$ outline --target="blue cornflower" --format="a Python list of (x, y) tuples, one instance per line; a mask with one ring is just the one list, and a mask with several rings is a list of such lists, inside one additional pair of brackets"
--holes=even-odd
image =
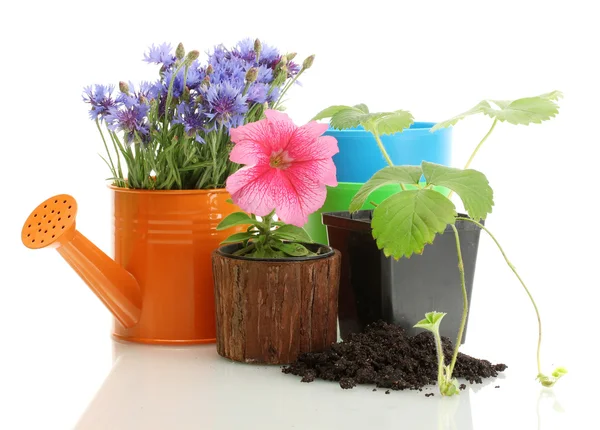
[(273, 69), (279, 61), (281, 56), (277, 48), (264, 44), (262, 44), (262, 49), (261, 54), (259, 60), (259, 64), (269, 66)]
[(267, 95), (270, 85), (266, 84), (255, 82), (250, 87), (247, 94), (247, 100), (252, 102), (261, 104), (267, 101)]
[(160, 90), (160, 86), (157, 86), (157, 83), (152, 83), (144, 81), (141, 83), (138, 90), (135, 89), (135, 85), (130, 81), (128, 84), (129, 90), (129, 94), (120, 93), (116, 98), (117, 102), (123, 103), (127, 108), (130, 108), (136, 104), (140, 103), (144, 103), (156, 98)]
[(189, 137), (195, 136), (195, 140), (201, 143), (205, 143), (204, 139), (199, 134), (205, 127), (207, 121), (201, 106), (197, 106), (190, 103), (180, 103), (177, 107), (177, 116), (173, 119), (173, 123), (184, 125), (184, 130)]
[(106, 117), (106, 121), (109, 129), (116, 132), (120, 131), (124, 131), (125, 141), (127, 144), (131, 144), (136, 136), (136, 134), (141, 138), (143, 143), (147, 143), (149, 138), (149, 129), (146, 116), (149, 110), (149, 105), (144, 103), (138, 103), (129, 107), (121, 108), (113, 107), (109, 109), (109, 113)]
[(273, 77), (273, 70), (264, 65), (262, 65), (257, 68), (258, 72), (257, 78), (257, 82), (268, 84), (272, 83)]
[(88, 86), (84, 88), (84, 93), (83, 98), (84, 102), (92, 104), (89, 114), (92, 120), (101, 119), (108, 114), (110, 108), (118, 106), (118, 101), (112, 98), (112, 93), (115, 87), (112, 85), (105, 86), (103, 85), (95, 85), (95, 88)]
[(208, 108), (205, 115), (216, 123), (226, 126), (228, 128), (243, 125), (244, 121), (244, 115), (248, 109), (246, 104), (247, 96), (242, 96), (242, 90), (233, 86), (227, 81), (222, 83), (210, 85), (206, 93), (205, 98)]
[(256, 59), (256, 54), (254, 50), (254, 40), (248, 38), (240, 41), (232, 51), (232, 55), (240, 58), (250, 63), (254, 64)]
[(175, 62), (176, 58), (171, 52), (172, 49), (170, 44), (164, 43), (158, 46), (154, 46), (154, 44), (149, 48), (149, 52), (144, 55), (144, 61), (149, 63), (162, 64), (167, 68)]

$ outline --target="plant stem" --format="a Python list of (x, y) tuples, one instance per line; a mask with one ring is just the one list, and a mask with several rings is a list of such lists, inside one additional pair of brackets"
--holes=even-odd
[(434, 330), (433, 333), (436, 346), (437, 353), (438, 359), (438, 386), (441, 391), (441, 388), (444, 384), (444, 374), (443, 370), (445, 365), (444, 361), (445, 359), (440, 335), (438, 330)]
[(277, 109), (280, 105), (283, 100), (283, 97), (285, 94), (289, 89), (296, 81), (305, 70), (303, 67), (294, 78), (285, 85), (274, 106), (274, 109)]
[(497, 240), (491, 232), (483, 225), (478, 222), (469, 218), (459, 217), (457, 219), (468, 221), (473, 223), (482, 229), (490, 236), (497, 246), (504, 258), (507, 264), (513, 272), (525, 290), (527, 294), (530, 299), (535, 311), (537, 317), (538, 325), (538, 333), (537, 356), (537, 362), (538, 374), (541, 374), (541, 363), (540, 356), (542, 337), (542, 327), (540, 314), (537, 306), (534, 300), (532, 295), (513, 265), (508, 259), (503, 249)]
[(460, 244), (460, 240), (457, 228), (454, 224), (451, 224), (455, 236), (458, 259), (458, 267), (460, 275), (463, 301), (463, 311), (461, 321), (457, 338), (451, 362), (449, 368), (449, 373), (448, 378), (450, 379), (456, 362), (463, 335), (468, 313), (468, 301), (465, 280), (464, 266)]
[(469, 168), (469, 167), (475, 156), (483, 144), (487, 139), (490, 135), (494, 129), (499, 119), (495, 118), (489, 130), (477, 146), (471, 155), (464, 168), (465, 169)]
[(101, 136), (103, 142), (110, 162), (110, 166), (112, 173), (114, 177), (117, 177), (117, 175), (113, 161), (107, 144), (99, 122), (97, 118), (96, 118), (95, 122), (97, 126), (99, 132)]
[[(393, 167), (394, 165), (382, 142), (378, 133), (374, 130), (372, 130), (372, 133), (383, 156), (386, 161), (390, 167)], [(403, 185), (405, 184), (400, 183), (401, 188), (404, 192), (407, 188)]]

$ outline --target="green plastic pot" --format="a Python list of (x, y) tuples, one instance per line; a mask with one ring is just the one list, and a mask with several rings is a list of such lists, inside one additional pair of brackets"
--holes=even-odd
[[(327, 187), (327, 196), (324, 205), (318, 210), (310, 215), (307, 224), (303, 227), (309, 234), (314, 242), (322, 244), (329, 244), (326, 227), (322, 224), (322, 213), (348, 211), (352, 199), (364, 183), (339, 182), (337, 187)], [(371, 202), (378, 204), (391, 195), (401, 191), (400, 185), (389, 185), (380, 188), (371, 194), (361, 209), (372, 210), (374, 207)], [(435, 187), (433, 188), (445, 194), (450, 191), (442, 187)], [(416, 189), (416, 186), (407, 185), (406, 189)]]
[[(320, 209), (309, 216), (308, 222), (304, 227), (314, 241), (318, 243), (328, 244), (328, 240), (326, 228), (322, 222), (322, 213), (330, 212), (347, 211), (351, 201), (354, 196), (363, 184), (361, 183), (340, 182), (337, 187), (327, 187), (327, 195), (325, 203)], [(374, 207), (370, 202), (379, 203), (391, 195), (396, 193), (401, 190), (399, 185), (388, 185), (376, 190), (369, 198), (362, 209), (373, 209)]]

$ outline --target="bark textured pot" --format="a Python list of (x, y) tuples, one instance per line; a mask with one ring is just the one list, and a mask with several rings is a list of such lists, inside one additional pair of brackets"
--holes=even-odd
[[(299, 354), (306, 352), (316, 352), (324, 350), (337, 340), (337, 315), (341, 254), (328, 246), (325, 253), (314, 257), (282, 259), (255, 259), (230, 255), (240, 247), (237, 243), (219, 248), (213, 252), (213, 261), (217, 330), (217, 351), (221, 356), (240, 362), (264, 364), (287, 364), (295, 361)], [(306, 244), (308, 248), (315, 251), (322, 246)]]
[[(432, 244), (426, 246), (423, 254), (397, 260), (386, 256), (378, 249), (371, 230), (372, 210), (363, 210), (355, 213), (339, 212), (323, 214), (323, 222), (327, 227), (330, 245), (342, 253), (342, 265), (339, 295), (339, 314), (340, 334), (342, 338), (353, 332), (359, 332), (368, 324), (379, 319), (402, 326), (412, 335), (423, 330), (413, 328), (414, 324), (423, 318), (426, 312), (435, 311), (447, 313), (440, 328), (440, 333), (454, 341), (458, 333), (462, 311), (462, 297), (454, 232), (449, 226), (443, 234), (437, 236)], [(467, 294), (470, 305), (479, 241), (480, 229), (472, 223), (460, 220), (455, 223), (459, 234), (464, 265)], [(465, 327), (463, 343), (466, 337)]]

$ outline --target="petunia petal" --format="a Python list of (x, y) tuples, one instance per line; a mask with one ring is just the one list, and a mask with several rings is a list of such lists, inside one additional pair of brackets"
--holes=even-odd
[(308, 123), (299, 128), (305, 131), (310, 135), (317, 137), (321, 136), (322, 134), (328, 130), (329, 126), (329, 124), (325, 123), (319, 123), (315, 121), (312, 121)]
[(268, 164), (242, 168), (230, 176), (226, 182), (226, 189), (230, 193), (235, 204), (245, 211), (260, 216), (264, 216), (270, 213), (275, 207), (275, 203), (272, 192), (273, 188), (279, 185), (278, 174), (278, 169), (273, 169)]
[(308, 221), (308, 215), (322, 207), (325, 201), (327, 192), (324, 184), (307, 177), (301, 177), (297, 176), (298, 170), (286, 169), (288, 170), (279, 170), (281, 177), (281, 183), (279, 187), (271, 189), (274, 193), (273, 198), (275, 202), (276, 212), (279, 218), (284, 222), (301, 227), (305, 225)]
[(266, 118), (271, 122), (275, 122), (275, 123), (279, 122), (294, 125), (293, 121), (292, 121), (288, 115), (280, 111), (275, 110), (271, 109), (268, 109), (264, 111)]
[(230, 154), (231, 161), (240, 164), (254, 165), (266, 161), (272, 152), (269, 142), (271, 138), (271, 130), (267, 120), (262, 120), (256, 122), (247, 124), (239, 127), (230, 129), (230, 136), (235, 145)]

